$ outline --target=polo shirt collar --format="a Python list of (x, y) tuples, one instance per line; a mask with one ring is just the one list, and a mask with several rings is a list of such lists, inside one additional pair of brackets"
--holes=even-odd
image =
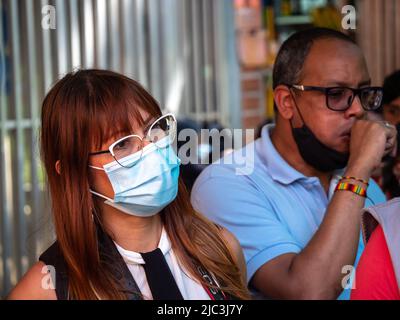
[[(301, 179), (314, 181), (317, 177), (308, 177), (298, 171), (288, 164), (282, 157), (276, 149), (271, 140), (270, 134), (272, 130), (275, 126), (275, 124), (268, 124), (263, 127), (261, 134), (261, 155), (264, 160), (272, 179), (280, 183), (288, 185), (296, 181)], [(345, 169), (340, 169), (335, 171), (334, 172), (332, 178), (342, 175)]]

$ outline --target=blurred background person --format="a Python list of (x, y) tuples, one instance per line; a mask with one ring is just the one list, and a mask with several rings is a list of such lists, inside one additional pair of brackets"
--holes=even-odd
[[(400, 135), (400, 70), (397, 70), (385, 78), (383, 85), (383, 98), (382, 105), (379, 111), (383, 121), (386, 121), (395, 126), (396, 126), (398, 135), (398, 142)], [(396, 157), (386, 157), (382, 163), (381, 167), (375, 172), (374, 176), (375, 178), (381, 186), (387, 197), (389, 199), (400, 196), (400, 149), (398, 146)]]
[(386, 77), (383, 84), (383, 88), (384, 92), (382, 104), (383, 116), (384, 120), (389, 122), (393, 125), (397, 126), (400, 122), (400, 69), (391, 74)]

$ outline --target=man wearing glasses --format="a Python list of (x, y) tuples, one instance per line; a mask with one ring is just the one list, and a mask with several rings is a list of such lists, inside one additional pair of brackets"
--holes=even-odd
[(371, 81), (361, 49), (350, 38), (339, 32), (322, 28), (313, 28), (293, 35), (283, 43), (275, 62), (273, 73), (273, 84), (276, 109), (276, 123), (264, 126), (261, 138), (237, 152), (246, 152), (250, 147), (255, 150), (253, 158), (247, 157), (247, 162), (254, 161), (254, 171), (248, 175), (236, 175), (236, 162), (224, 159), (203, 171), (193, 187), (192, 202), (196, 209), (234, 233), (243, 247), (247, 264), (249, 285), (265, 297), (281, 299), (325, 299), (348, 298), (350, 286), (346, 287), (349, 276), (363, 249), (363, 243), (360, 239), (360, 212), (363, 207), (386, 201), (383, 193), (370, 177), (384, 155), (395, 153), (396, 129), (388, 123), (365, 120), (366, 112), (379, 108), (382, 98), (382, 88), (371, 86)]

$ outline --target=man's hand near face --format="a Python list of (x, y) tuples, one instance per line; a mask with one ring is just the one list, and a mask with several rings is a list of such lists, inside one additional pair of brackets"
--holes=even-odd
[(348, 171), (354, 173), (361, 178), (366, 179), (370, 177), (372, 172), (380, 165), (383, 157), (387, 155), (395, 156), (397, 148), (397, 131), (394, 126), (382, 121), (358, 120), (354, 124), (351, 130), (350, 151), (350, 156), (347, 168)]

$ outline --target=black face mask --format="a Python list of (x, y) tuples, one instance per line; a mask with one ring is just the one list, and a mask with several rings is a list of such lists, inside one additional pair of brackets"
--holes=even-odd
[(292, 122), (290, 121), (293, 136), (302, 157), (306, 163), (321, 172), (331, 172), (335, 170), (344, 168), (347, 164), (349, 157), (349, 153), (342, 153), (328, 147), (319, 141), (313, 132), (307, 127), (295, 101), (296, 106), (304, 125), (300, 128), (293, 128)]
[(300, 128), (292, 128), (292, 133), (295, 141), (299, 149), (301, 155), (304, 160), (310, 165), (314, 168), (322, 172), (330, 172), (335, 170), (340, 169), (345, 167), (348, 161), (349, 157), (349, 153), (342, 153), (328, 147), (321, 143), (315, 136), (307, 126), (305, 124)]

